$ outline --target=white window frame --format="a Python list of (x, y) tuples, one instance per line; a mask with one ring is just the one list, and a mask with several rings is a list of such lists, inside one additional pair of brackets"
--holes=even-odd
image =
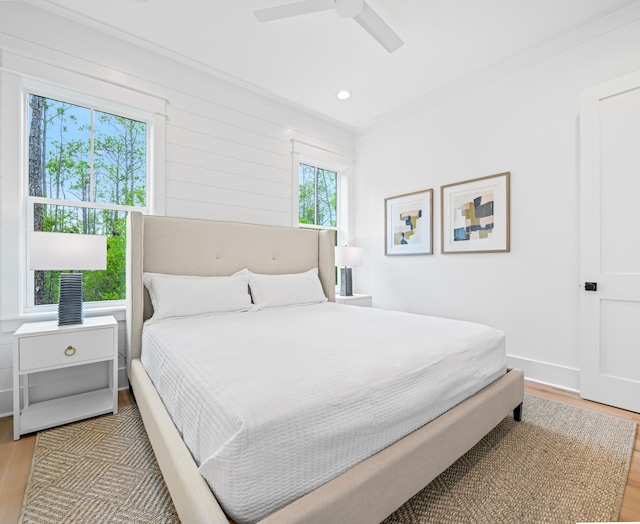
[[(338, 153), (304, 142), (292, 139), (292, 149), (293, 165), (292, 169), (293, 191), (292, 199), (293, 203), (292, 216), (292, 226), (298, 227), (333, 230), (337, 231), (336, 236), (336, 245), (350, 245), (351, 236), (350, 232), (351, 220), (351, 191), (353, 164), (353, 160), (351, 156)], [(336, 172), (338, 176), (337, 215), (337, 226), (333, 227), (304, 224), (299, 224), (299, 193), (300, 167), (301, 163)], [(339, 274), (336, 283), (336, 291), (340, 287)]]
[[(26, 231), (25, 250), (28, 254), (29, 233), (33, 230), (33, 208), (36, 203), (93, 209), (105, 209), (123, 211), (139, 211), (146, 215), (153, 206), (153, 198), (151, 169), (150, 140), (153, 133), (153, 114), (108, 100), (31, 80), (27, 80), (23, 85), (23, 120), (24, 124), (22, 129), (25, 159), (23, 165), (28, 167), (29, 96), (33, 95), (66, 103), (89, 109), (127, 118), (145, 123), (146, 127), (146, 135), (145, 168), (146, 172), (145, 187), (146, 191), (145, 206), (125, 206), (100, 202), (59, 199), (47, 197), (36, 197), (28, 195), (28, 169), (21, 172), (25, 203), (25, 221), (23, 227)], [(22, 300), (23, 310), (26, 314), (57, 311), (57, 304), (34, 305), (34, 272), (25, 265), (26, 271), (25, 283), (21, 288), (25, 294)], [(124, 308), (125, 299), (94, 302), (85, 302), (83, 306), (85, 311), (108, 308)]]
[[(13, 331), (25, 320), (43, 320), (55, 318), (56, 305), (27, 308), (27, 282), (34, 280), (27, 267), (27, 209), (31, 203), (27, 201), (28, 193), (28, 155), (27, 92), (52, 98), (147, 122), (147, 200), (146, 212), (160, 215), (164, 214), (165, 178), (166, 100), (138, 89), (103, 80), (12, 52), (6, 52), (3, 56), (3, 65), (0, 69), (0, 100), (3, 110), (0, 114), (0, 170), (1, 175), (0, 184), (3, 204), (0, 210), (0, 253), (2, 265), (1, 284), (3, 291), (0, 304), (2, 331)], [(125, 304), (122, 300), (90, 303), (86, 309), (89, 314), (95, 309), (95, 314), (113, 313), (118, 320), (125, 320)], [(72, 201), (67, 205), (82, 206), (82, 202)], [(95, 208), (98, 203), (86, 203)]]
[[(292, 200), (293, 204), (292, 213), (292, 226), (314, 229), (324, 229), (337, 231), (337, 245), (348, 245), (350, 237), (350, 191), (352, 167), (352, 159), (333, 152), (298, 141), (292, 139), (293, 149), (292, 183), (293, 191)], [(305, 164), (337, 173), (338, 179), (338, 190), (336, 207), (337, 217), (337, 223), (335, 227), (299, 223), (299, 196), (300, 164)]]

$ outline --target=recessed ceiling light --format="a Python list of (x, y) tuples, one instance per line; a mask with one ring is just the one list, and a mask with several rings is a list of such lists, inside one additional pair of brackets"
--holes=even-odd
[(337, 93), (337, 98), (341, 100), (345, 100), (351, 97), (351, 93), (349, 91), (345, 90), (342, 90)]

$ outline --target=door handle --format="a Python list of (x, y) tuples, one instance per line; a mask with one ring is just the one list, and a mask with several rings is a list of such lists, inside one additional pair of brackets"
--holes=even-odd
[(585, 282), (585, 291), (597, 291), (597, 282)]

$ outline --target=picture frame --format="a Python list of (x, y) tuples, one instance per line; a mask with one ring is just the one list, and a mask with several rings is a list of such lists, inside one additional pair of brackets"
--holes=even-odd
[(433, 255), (433, 189), (419, 191), (385, 198), (385, 255)]
[(441, 186), (441, 250), (442, 254), (505, 252), (510, 252), (510, 171)]

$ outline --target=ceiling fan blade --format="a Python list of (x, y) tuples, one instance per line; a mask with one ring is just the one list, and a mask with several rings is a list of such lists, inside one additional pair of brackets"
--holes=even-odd
[(260, 22), (264, 22), (311, 13), (332, 9), (336, 6), (334, 0), (305, 0), (294, 3), (258, 10), (253, 13)]
[(365, 3), (361, 12), (353, 18), (382, 45), (388, 52), (392, 53), (404, 44), (403, 40), (385, 23), (369, 5)]

